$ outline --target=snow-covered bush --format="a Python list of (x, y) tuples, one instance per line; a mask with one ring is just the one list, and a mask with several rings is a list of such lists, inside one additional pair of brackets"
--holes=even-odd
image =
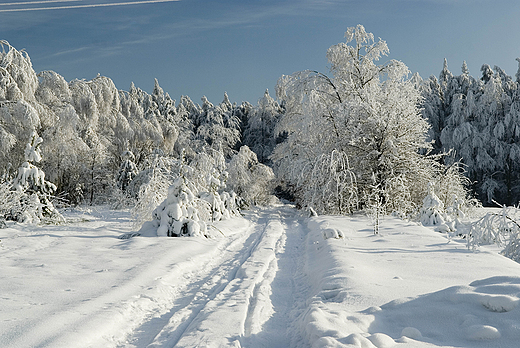
[(501, 253), (505, 256), (517, 262), (520, 262), (520, 209), (517, 207), (506, 207), (505, 204), (499, 212), (490, 212), (485, 215), (469, 226), (468, 231), (465, 235), (468, 249), (475, 250), (481, 245), (491, 244), (495, 244), (504, 248)]
[(45, 179), (45, 172), (32, 163), (39, 163), (42, 159), (40, 151), (40, 146), (43, 141), (36, 132), (33, 132), (30, 140), (25, 149), (25, 162), (19, 167), (17, 176), (13, 179), (12, 186), (18, 193), (20, 198), (19, 204), (13, 205), (8, 218), (19, 222), (38, 223), (44, 220), (52, 222), (61, 222), (63, 218), (60, 213), (56, 210), (51, 201), (52, 196), (56, 190), (56, 186)]
[(182, 151), (180, 159), (160, 156), (155, 157), (153, 170), (142, 171), (132, 182), (142, 182), (137, 204), (133, 210), (136, 220), (136, 227), (150, 228), (150, 224), (143, 225), (151, 216), (153, 226), (157, 231), (157, 236), (210, 236), (205, 223), (223, 220), (239, 214), (238, 206), (239, 198), (235, 193), (226, 191), (226, 182), (228, 175), (225, 169), (225, 161), (222, 153), (215, 150), (209, 150), (209, 153), (198, 153), (189, 164)]
[(511, 259), (516, 262), (520, 263), (520, 230), (517, 229), (514, 234), (513, 232), (511, 235), (509, 241), (505, 248), (502, 252), (503, 255)]
[(518, 242), (520, 234), (520, 226), (518, 222), (520, 219), (520, 210), (515, 207), (506, 207), (505, 204), (499, 212), (490, 212), (471, 224), (466, 235), (467, 245), (468, 249), (476, 250), (480, 245), (493, 244), (504, 247), (504, 254), (516, 257), (519, 252), (518, 247), (520, 246)]
[(168, 196), (152, 213), (153, 225), (157, 230), (157, 236), (179, 237), (184, 236), (189, 236), (212, 237), (212, 233), (207, 227), (207, 223), (228, 219), (233, 215), (239, 214), (236, 205), (236, 194), (224, 192), (220, 194), (216, 191), (210, 192), (203, 191), (197, 192), (196, 186), (185, 177), (182, 176), (175, 179), (173, 183), (168, 189)]
[(157, 227), (157, 236), (177, 237), (184, 236), (202, 236), (207, 237), (207, 230), (205, 222), (201, 221), (198, 215), (198, 210), (196, 207), (196, 196), (187, 186), (182, 178), (177, 178), (168, 190), (168, 196), (152, 213), (154, 223)]
[(423, 225), (427, 226), (431, 226), (440, 225), (444, 224), (446, 219), (444, 207), (444, 203), (438, 198), (434, 191), (434, 186), (432, 182), (428, 186), (428, 194), (423, 200), (423, 205), (420, 211), (420, 220)]

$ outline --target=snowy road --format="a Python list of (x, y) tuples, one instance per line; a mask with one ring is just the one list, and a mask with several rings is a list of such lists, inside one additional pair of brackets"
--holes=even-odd
[[(284, 267), (284, 272), (279, 272), (279, 261), (296, 263), (293, 258), (284, 257), (287, 244), (287, 226), (285, 222), (294, 211), (264, 210), (258, 215), (250, 212), (248, 218), (252, 223), (249, 230), (219, 245), (217, 254), (203, 268), (184, 275), (187, 281), (182, 292), (186, 295), (177, 299), (171, 312), (163, 318), (163, 325), (155, 325), (155, 329), (161, 329), (150, 342), (141, 342), (135, 346), (168, 347), (241, 346), (253, 347), (258, 346), (280, 347), (288, 347), (289, 343), (286, 335), (289, 312), (292, 308), (293, 296), (297, 292), (292, 281), (296, 266)], [(267, 337), (260, 335), (264, 324), (272, 329)], [(295, 233), (291, 233), (291, 238), (301, 238), (301, 229), (296, 226)], [(271, 300), (271, 294), (277, 300), (274, 304)]]
[(246, 211), (243, 218), (236, 218), (214, 224), (223, 235), (215, 239), (138, 237), (122, 240), (116, 237), (132, 230), (129, 213), (100, 209), (87, 212), (69, 212), (71, 223), (60, 226), (36, 226), (12, 225), (0, 231), (0, 347), (43, 347), (344, 347), (516, 347), (520, 337), (520, 265), (499, 255), (496, 248), (490, 247), (478, 253), (468, 252), (462, 241), (450, 240), (444, 235), (410, 222), (389, 218), (381, 223), (381, 235), (374, 235), (366, 218), (362, 216), (301, 218), (289, 205)]
[[(287, 207), (245, 213), (247, 218), (215, 224), (226, 237), (213, 240), (156, 238), (140, 237), (122, 241), (115, 238), (130, 229), (130, 219), (123, 213), (103, 211), (95, 218), (65, 226), (34, 227), (18, 225), (4, 231), (2, 252), (8, 262), (7, 277), (3, 277), (4, 303), (9, 307), (9, 313), (3, 316), (4, 327), (0, 330), (2, 347), (72, 347), (76, 346), (169, 347), (219, 346), (235, 345), (281, 347), (289, 346), (288, 325), (292, 322), (291, 311), (302, 290), (298, 288), (299, 268), (298, 250), (304, 237), (302, 228), (294, 217), (296, 211)], [(26, 308), (15, 306), (26, 299), (31, 299)], [(269, 328), (268, 334), (261, 328)]]

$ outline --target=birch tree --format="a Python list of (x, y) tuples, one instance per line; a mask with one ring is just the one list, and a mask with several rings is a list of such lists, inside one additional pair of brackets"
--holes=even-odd
[[(278, 133), (288, 132), (288, 139), (276, 147), (272, 156), (276, 170), (284, 185), (296, 195), (302, 205), (309, 204), (309, 197), (315, 197), (314, 205), (323, 212), (344, 213), (369, 205), (376, 193), (377, 201), (394, 210), (409, 210), (419, 205), (426, 194), (428, 183), (433, 180), (439, 168), (434, 159), (423, 154), (431, 149), (431, 145), (427, 140), (429, 126), (417, 106), (421, 96), (412, 81), (408, 79), (409, 71), (404, 63), (394, 60), (378, 65), (379, 60), (390, 52), (386, 42), (380, 39), (375, 40), (373, 34), (367, 33), (362, 25), (347, 29), (345, 43), (340, 43), (329, 48), (327, 55), (330, 65), (330, 76), (316, 71), (303, 71), (280, 79), (277, 86), (277, 97), (285, 101), (287, 109), (277, 128)], [(321, 187), (316, 187), (308, 183), (322, 181)], [(329, 194), (323, 195), (323, 188), (330, 190)]]

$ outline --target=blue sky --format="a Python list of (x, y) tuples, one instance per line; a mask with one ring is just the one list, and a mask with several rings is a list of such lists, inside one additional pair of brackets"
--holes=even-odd
[[(141, 0), (41, 0), (29, 5), (16, 0), (0, 0), (0, 39), (5, 39), (18, 49), (26, 49), (36, 71), (53, 70), (70, 80), (76, 78), (93, 79), (98, 73), (112, 78), (119, 89), (128, 90), (131, 82), (148, 92), (152, 91), (155, 77), (174, 100), (185, 94), (198, 103), (204, 94), (214, 103), (221, 102), (225, 90), (232, 101), (240, 102), (246, 100), (255, 104), (267, 87), (274, 96), (274, 87), (280, 75), (306, 69), (327, 72), (326, 50), (332, 45), (344, 41), (343, 34), (348, 27), (363, 24), (367, 31), (386, 41), (390, 49), (389, 59), (400, 59), (414, 72), (419, 72), (423, 78), (439, 73), (446, 56), (451, 71), (458, 75), (465, 59), (473, 76), (480, 77), (481, 64), (498, 65), (510, 75), (516, 74), (518, 65), (515, 58), (520, 56), (520, 1), (516, 0), (351, 0), (293, 0), (231, 1), (185, 0), (111, 6), (100, 6), (104, 4), (126, 3)], [(33, 10), (58, 6), (63, 7), (83, 6), (78, 8)]]

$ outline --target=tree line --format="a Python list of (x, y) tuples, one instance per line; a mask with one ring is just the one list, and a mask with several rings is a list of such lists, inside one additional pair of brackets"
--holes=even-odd
[(331, 67), (329, 72), (304, 71), (279, 78), (275, 100), (267, 91), (255, 106), (249, 102), (231, 103), (226, 93), (222, 102), (213, 104), (203, 96), (199, 105), (185, 95), (177, 102), (164, 92), (157, 79), (151, 95), (131, 84), (129, 91), (118, 90), (110, 77), (98, 76), (91, 80), (66, 80), (54, 71), (34, 72), (28, 53), (13, 48), (7, 41), (1, 41), (0, 64), (0, 176), (3, 183), (12, 182), (27, 159), (25, 152), (28, 142), (37, 135), (42, 141), (38, 148), (43, 159), (37, 164), (46, 175), (45, 180), (55, 185), (54, 196), (69, 204), (90, 204), (111, 203), (138, 206), (150, 182), (167, 186), (180, 176), (189, 177), (179, 168), (191, 168), (190, 180), (195, 180), (193, 169), (202, 180), (197, 191), (211, 191), (211, 176), (219, 180), (213, 191), (232, 190), (244, 198), (244, 204), (266, 203), (275, 186), (278, 193), (320, 212), (345, 214), (360, 209), (375, 209), (407, 215), (417, 212), (432, 186), (447, 207), (456, 198), (469, 199), (473, 194), (485, 204), (495, 202), (515, 204), (520, 195), (519, 140), (520, 133), (519, 72), (514, 80), (498, 67), (483, 66), (481, 79), (472, 78), (464, 62), (461, 75), (453, 76), (445, 62), (439, 78), (433, 76), (424, 80), (416, 74), (412, 76), (404, 63), (396, 60), (378, 63), (390, 51), (382, 39), (377, 40), (360, 25), (347, 30), (345, 42), (332, 46), (326, 54)]

